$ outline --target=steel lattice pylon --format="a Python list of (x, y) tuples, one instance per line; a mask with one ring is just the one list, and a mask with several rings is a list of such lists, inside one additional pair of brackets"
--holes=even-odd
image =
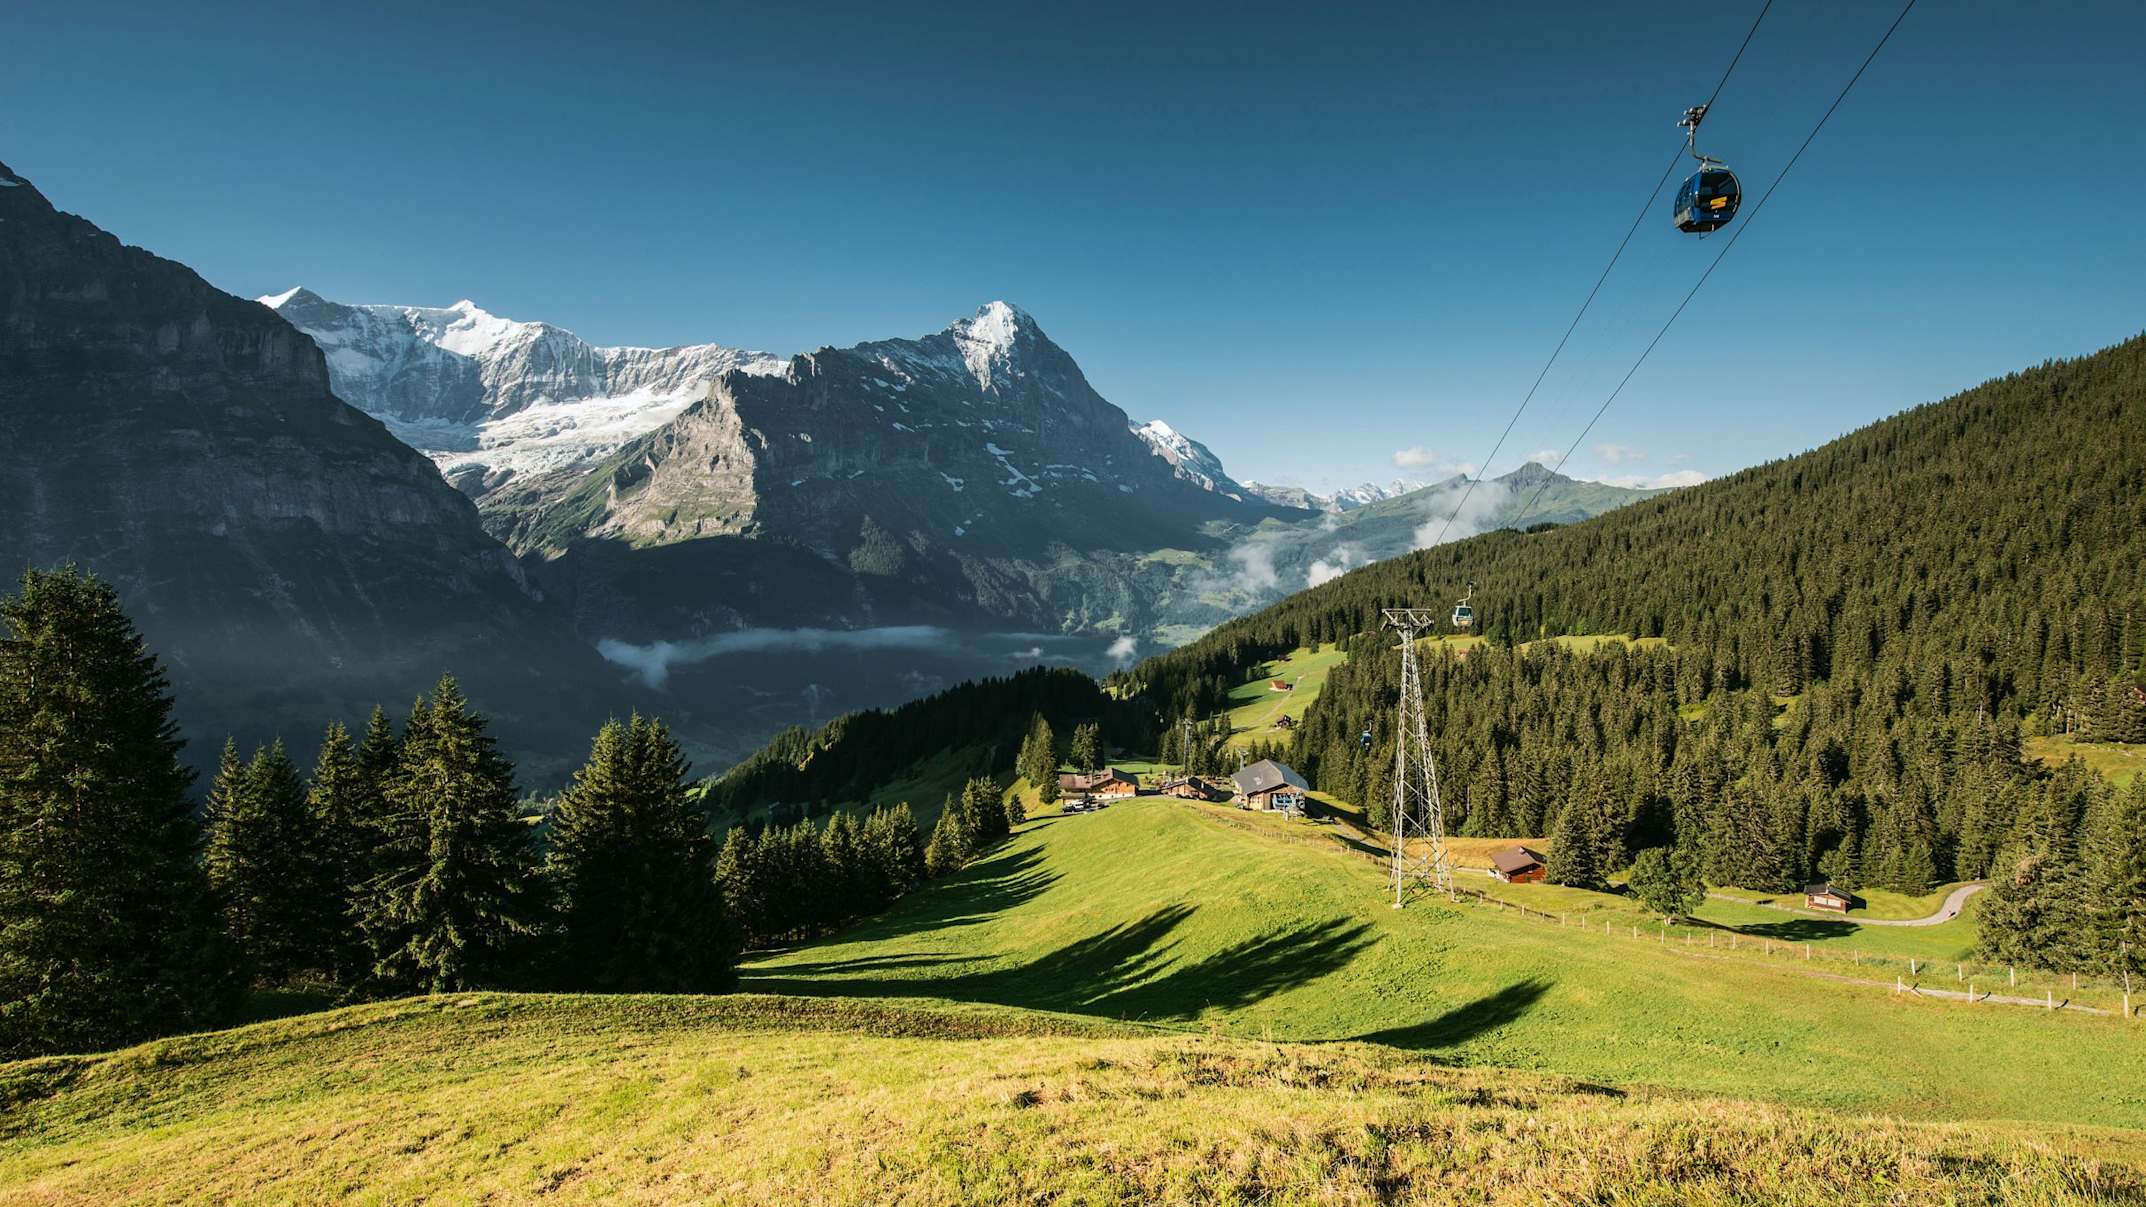
[(1401, 640), (1401, 680), (1396, 729), (1396, 766), (1392, 807), (1391, 875), (1395, 909), (1402, 908), (1410, 883), (1430, 883), (1450, 898), (1454, 895), (1450, 859), (1444, 845), (1442, 805), (1436, 766), (1430, 743), (1416, 645), (1419, 635), (1438, 626), (1438, 615), (1434, 609), (1384, 609), (1386, 628), (1397, 631)]

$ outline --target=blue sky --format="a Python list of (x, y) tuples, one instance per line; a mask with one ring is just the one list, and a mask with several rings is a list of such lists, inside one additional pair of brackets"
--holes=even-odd
[[(1542, 3), (1355, 6), (1335, 14), (1300, 5), (763, 5), (113, 4), (81, 0), (14, 7), (0, 92), (0, 156), (61, 205), (249, 297), (302, 283), (338, 300), (444, 304), (465, 296), (504, 316), (552, 321), (603, 344), (716, 341), (783, 352), (933, 330), (996, 297), (1022, 304), (1134, 418), (1162, 417), (1213, 447), (1238, 476), (1328, 486), (1405, 472), (1420, 477), (1483, 457), (1679, 139), (1675, 117), (1710, 89), (1758, 5)], [(1569, 468), (1589, 478), (1723, 472), (1801, 450), (1891, 412), (2043, 359), (2086, 352), (2146, 329), (2146, 92), (2138, 75), (2146, 8), (2133, 1), (1924, 0)], [(1704, 132), (1758, 195), (1897, 10), (1890, 1), (1778, 0)], [(1492, 472), (1567, 443), (1719, 246), (1672, 230), (1664, 197)]]

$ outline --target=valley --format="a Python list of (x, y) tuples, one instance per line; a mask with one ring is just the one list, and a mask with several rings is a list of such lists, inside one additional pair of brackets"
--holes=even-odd
[[(2108, 197), (2138, 194), (2137, 4), (1826, 6), (1369, 5), (1271, 15), (1165, 6), (612, 6), (561, 20), (465, 5), (349, 13), (116, 3), (10, 12), (9, 156), (0, 180), (0, 1204), (701, 1203), (827, 1207), (2146, 1207), (2146, 292), (2134, 222), (2036, 222), (2049, 188), (1992, 165), (2085, 158)], [(1924, 199), (1911, 222), (1873, 178)]]

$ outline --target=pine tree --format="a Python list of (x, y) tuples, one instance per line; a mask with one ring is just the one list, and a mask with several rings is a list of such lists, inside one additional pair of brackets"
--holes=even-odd
[(731, 986), (734, 946), (723, 920), (722, 893), (715, 876), (716, 851), (701, 814), (687, 794), (687, 764), (664, 725), (635, 715), (627, 723), (607, 722), (596, 736), (587, 762), (577, 770), (550, 817), (547, 872), (559, 900), (560, 931), (555, 961), (560, 982), (573, 987), (618, 992), (713, 992)]
[(1600, 891), (1607, 890), (1608, 826), (1598, 800), (1589, 797), (1571, 800), (1560, 815), (1550, 837), (1551, 846), (1545, 878), (1551, 883)]
[(965, 866), (971, 858), (971, 846), (968, 825), (963, 817), (960, 802), (949, 794), (924, 852), (925, 876), (934, 879), (945, 877)]
[(1017, 768), (1019, 774), (1040, 790), (1047, 782), (1055, 784), (1058, 761), (1055, 738), (1047, 719), (1039, 712), (1034, 715), (1019, 754)]
[(965, 782), (960, 803), (960, 808), (970, 841), (969, 847), (972, 857), (987, 851), (1009, 835), (1008, 818), (999, 788), (993, 779), (974, 777)]
[(279, 741), (257, 752), (233, 781), (229, 760), (219, 772), (214, 813), (203, 863), (226, 930), (253, 976), (270, 984), (282, 984), (300, 972), (325, 971), (321, 914), (327, 893), (322, 846), (298, 772)]
[(498, 753), (451, 676), (444, 676), (428, 702), (413, 710), (386, 795), (391, 814), (423, 821), (424, 849), (414, 868), (391, 870), (378, 895), (385, 925), (371, 928), (400, 940), (384, 951), (376, 971), (389, 981), (436, 993), (505, 983), (514, 972), (514, 947), (536, 922), (533, 857), (528, 830), (520, 816), (509, 763)]
[(24, 574), (17, 594), (0, 601), (0, 870), (0, 1059), (109, 1048), (159, 1034), (215, 1024), (235, 1005), (239, 984), (230, 974), (197, 853), (202, 839), (187, 796), (192, 777), (177, 758), (181, 747), (165, 675), (107, 584), (68, 568)]
[(1104, 759), (1099, 725), (1094, 722), (1087, 722), (1076, 726), (1072, 737), (1069, 758), (1075, 769), (1084, 772), (1093, 772), (1103, 767)]
[(887, 901), (892, 901), (913, 890), (924, 878), (924, 844), (912, 812), (907, 802), (892, 807), (876, 809), (866, 823), (867, 846), (878, 866)]
[(764, 942), (769, 934), (765, 844), (761, 833), (740, 824), (729, 831), (717, 859), (714, 877), (722, 896), (724, 910), (740, 947), (747, 948)]
[(2098, 941), (2100, 959), (2096, 961), (2130, 993), (2146, 986), (2146, 775), (2135, 776), (2121, 802), (2113, 808), (2098, 847), (2097, 894), (2101, 904)]
[(370, 840), (367, 816), (371, 795), (358, 750), (340, 722), (328, 725), (309, 783), (307, 802), (319, 839), (318, 898), (313, 908), (315, 964), (346, 985), (362, 981), (367, 963), (357, 924), (369, 869)]

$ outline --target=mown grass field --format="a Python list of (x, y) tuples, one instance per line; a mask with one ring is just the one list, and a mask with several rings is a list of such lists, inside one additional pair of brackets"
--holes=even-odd
[(1790, 959), (1714, 958), (1706, 952), (1559, 927), (1479, 904), (1456, 907), (1432, 898), (1400, 912), (1386, 906), (1378, 867), (1345, 828), (1147, 798), (1092, 815), (1039, 818), (988, 860), (836, 940), (761, 957), (747, 966), (745, 987), (777, 993), (947, 999), (1018, 1006), (1266, 1040), (1379, 1042), (1461, 1063), (1553, 1072), (1618, 1085), (1646, 1085), (1926, 1118), (2043, 1120), (2134, 1127), (2146, 1125), (2146, 1028), (2113, 1018), (1903, 999), (1880, 987), (1815, 976)]
[(1482, 1203), (2071, 1205), (2146, 1202), (2146, 1152), (2132, 1133), (2048, 1126), (1909, 1123), (1492, 1070), (1456, 1070), (1373, 1045), (1293, 1045), (1152, 1033), (1033, 1013), (926, 1005), (763, 998), (557, 997), (486, 994), (382, 1004), (156, 1043), (106, 1056), (0, 1066), (0, 1204), (239, 1202), (556, 1202), (776, 1204), (1233, 1203), (1291, 1204)]
[(2146, 746), (2076, 741), (2065, 736), (2042, 736), (2026, 738), (2023, 744), (2026, 755), (2051, 766), (2061, 765), (2073, 757), (2081, 758), (2092, 769), (2120, 786), (2126, 785), (2146, 767)]
[[(1267, 673), (1250, 679), (1231, 690), (1227, 712), (1233, 745), (1246, 745), (1256, 741), (1286, 740), (1288, 732), (1274, 727), (1284, 715), (1299, 721), (1317, 697), (1333, 667), (1346, 659), (1339, 647), (1326, 646), (1315, 652), (1302, 647), (1266, 664)], [(1592, 652), (1613, 644), (1653, 649), (1667, 644), (1663, 638), (1637, 638), (1611, 634), (1555, 637), (1523, 644), (1523, 649), (1554, 644), (1576, 652)], [(1435, 656), (1441, 649), (1462, 655), (1487, 640), (1479, 634), (1444, 634), (1426, 639), (1421, 643), (1426, 655)], [(1295, 687), (1290, 692), (1273, 692), (1270, 685), (1275, 678), (1291, 682)]]
[[(1288, 732), (1274, 728), (1283, 716), (1299, 721), (1318, 695), (1333, 667), (1346, 660), (1343, 650), (1330, 644), (1316, 652), (1300, 649), (1267, 664), (1267, 673), (1240, 685), (1230, 693), (1228, 715), (1231, 745), (1242, 745), (1257, 741), (1287, 740)], [(1276, 678), (1293, 684), (1293, 691), (1275, 693), (1269, 685)]]

